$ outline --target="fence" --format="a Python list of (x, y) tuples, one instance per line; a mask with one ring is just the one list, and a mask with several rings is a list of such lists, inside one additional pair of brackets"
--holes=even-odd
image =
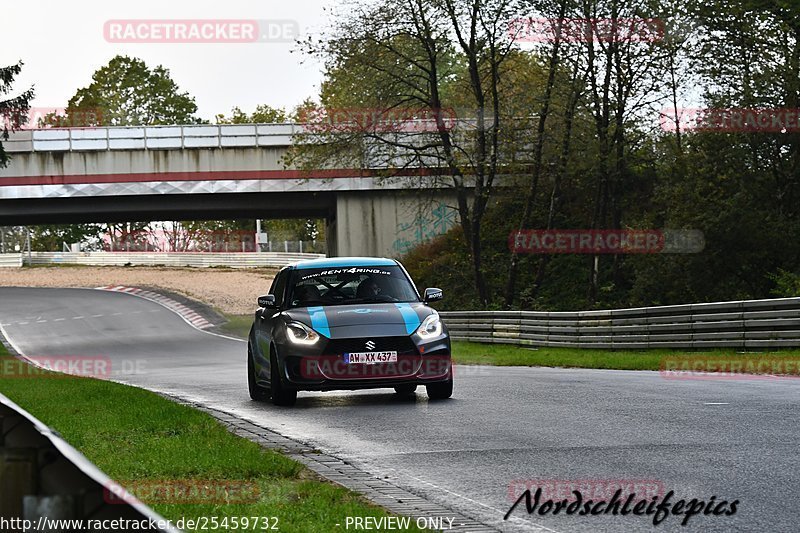
[[(162, 266), (185, 267), (215, 267), (220, 266), (238, 268), (271, 267), (281, 267), (298, 261), (323, 258), (325, 254), (308, 254), (275, 252), (249, 253), (163, 253), (129, 252), (31, 252), (30, 257), (30, 265), (55, 265), (60, 264), (106, 266)], [(20, 266), (22, 262), (29, 264), (28, 253), (23, 254), (8, 254), (0, 255), (0, 267), (7, 262), (17, 261), (12, 266)]]
[(748, 349), (800, 347), (800, 298), (779, 299), (710, 303), (627, 309), (574, 312), (494, 311), (452, 312), (441, 313), (453, 339), (485, 343), (497, 343), (527, 346), (614, 349), (675, 348), (715, 348), (722, 347)]
[(81, 454), (45, 425), (0, 393), (0, 513), (0, 517), (5, 519), (30, 520), (34, 526), (41, 519), (87, 519), (91, 518), (136, 520), (140, 522), (151, 520), (157, 527), (145, 527), (139, 530), (178, 533), (177, 529), (167, 525), (166, 520), (134, 498), (119, 503), (109, 504), (106, 497), (106, 489), (114, 483)]
[(22, 267), (22, 254), (18, 253), (13, 254), (0, 254), (0, 268), (7, 267)]

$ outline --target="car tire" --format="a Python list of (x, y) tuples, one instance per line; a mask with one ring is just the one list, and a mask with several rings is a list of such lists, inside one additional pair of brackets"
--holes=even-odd
[(443, 382), (426, 385), (427, 393), (430, 399), (437, 400), (449, 399), (452, 395), (453, 389), (453, 381), (452, 377), (448, 380)]
[(405, 384), (403, 385), (395, 386), (394, 389), (397, 395), (410, 395), (416, 392), (417, 386), (416, 384)]
[(255, 375), (255, 365), (252, 353), (252, 350), (248, 342), (248, 359), (247, 363), (248, 381), (248, 388), (251, 399), (255, 401), (267, 401), (270, 397), (270, 391), (269, 389), (258, 384)]
[(292, 406), (296, 403), (297, 395), (297, 391), (286, 387), (281, 380), (276, 355), (273, 348), (271, 352), (270, 362), (271, 390), (272, 403), (277, 406)]

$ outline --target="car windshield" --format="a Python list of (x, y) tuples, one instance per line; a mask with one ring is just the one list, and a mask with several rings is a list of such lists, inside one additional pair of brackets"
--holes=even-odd
[(416, 291), (405, 273), (397, 266), (352, 267), (346, 266), (333, 268), (303, 269), (293, 272), (288, 297), (289, 307), (298, 307), (370, 303), (411, 302), (420, 301)]

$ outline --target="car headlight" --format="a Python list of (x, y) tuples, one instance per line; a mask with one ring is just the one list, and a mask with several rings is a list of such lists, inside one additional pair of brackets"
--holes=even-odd
[(291, 322), (287, 324), (287, 336), (293, 343), (305, 345), (313, 345), (319, 341), (320, 335), (312, 329), (300, 322)]
[(432, 338), (440, 336), (442, 333), (442, 322), (437, 314), (431, 314), (425, 319), (417, 330), (417, 334), (424, 339)]

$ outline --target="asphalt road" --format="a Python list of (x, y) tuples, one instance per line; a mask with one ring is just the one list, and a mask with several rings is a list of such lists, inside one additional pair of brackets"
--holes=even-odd
[[(296, 408), (280, 408), (250, 401), (246, 391), (244, 342), (215, 336), (191, 328), (181, 318), (157, 304), (125, 294), (89, 290), (0, 288), (0, 322), (13, 343), (27, 356), (78, 355), (110, 357), (115, 379), (181, 396), (246, 418), (336, 455), (504, 531), (798, 531), (800, 484), (799, 434), (800, 380), (668, 380), (653, 372), (637, 372), (527, 368), (457, 367), (454, 399), (443, 402), (429, 402), (422, 388), (411, 400), (400, 400), (388, 391), (301, 393)], [(525, 484), (525, 480), (550, 480), (562, 489), (570, 483), (613, 492), (614, 482), (636, 483), (640, 490), (675, 491), (674, 499), (740, 500), (735, 516), (697, 515), (681, 528), (681, 517), (669, 516), (656, 528), (648, 516), (527, 515), (522, 504), (507, 522), (502, 519), (512, 502), (509, 494)]]

